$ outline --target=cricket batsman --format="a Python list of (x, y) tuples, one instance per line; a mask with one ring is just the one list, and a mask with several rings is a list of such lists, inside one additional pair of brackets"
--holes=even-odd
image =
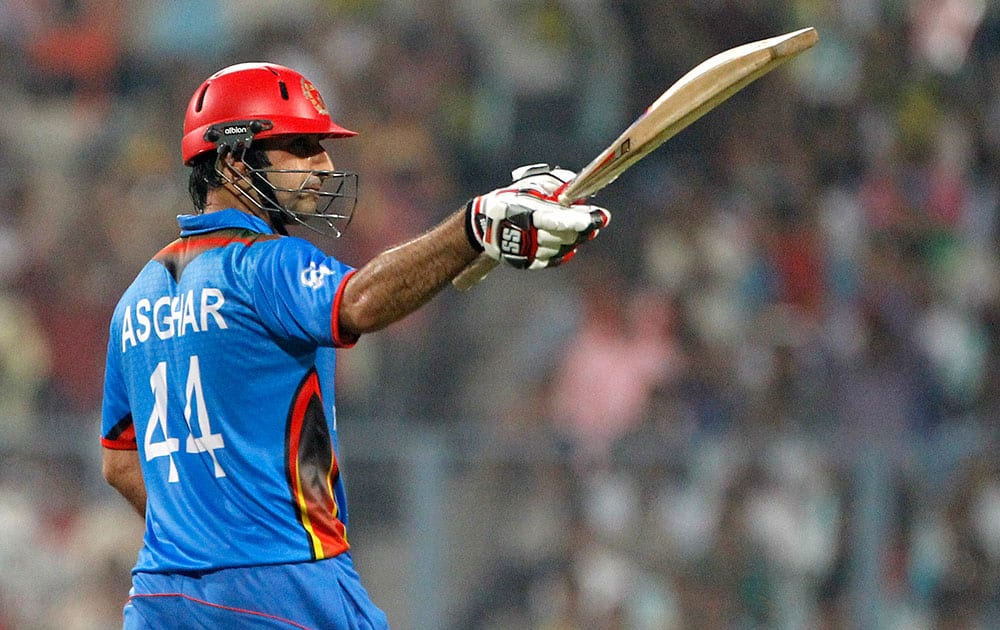
[(124, 609), (123, 628), (320, 628), (351, 629), (386, 628), (386, 617), (364, 589), (351, 559), (346, 498), (337, 453), (333, 349), (353, 347), (363, 335), (395, 323), (431, 299), (482, 253), (519, 269), (537, 270), (564, 263), (611, 218), (606, 210), (588, 205), (560, 206), (552, 194), (575, 174), (539, 166), (519, 170), (514, 183), (477, 197), (425, 233), (388, 250), (356, 269), (326, 254), (306, 240), (288, 235), (287, 226), (299, 225), (338, 237), (355, 209), (357, 174), (336, 169), (328, 149), (356, 134), (334, 122), (314, 84), (294, 70), (271, 63), (245, 63), (212, 74), (193, 92), (184, 120), (181, 155), (189, 170), (193, 213), (178, 216), (179, 236), (152, 257), (122, 296), (111, 318), (100, 432), (104, 477), (145, 520), (144, 541), (132, 573), (132, 587)]

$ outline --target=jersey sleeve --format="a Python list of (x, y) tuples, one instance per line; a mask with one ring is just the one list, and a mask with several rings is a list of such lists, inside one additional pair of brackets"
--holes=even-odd
[(339, 329), (338, 312), (343, 288), (354, 269), (325, 254), (306, 241), (284, 237), (262, 253), (257, 265), (254, 284), (254, 305), (265, 327), (279, 338), (327, 347), (350, 347), (357, 340), (343, 335)]
[(121, 328), (113, 323), (119, 319), (114, 318), (112, 323), (106, 362), (102, 407), (101, 444), (106, 448), (117, 450), (137, 450), (136, 436), (127, 394), (127, 390), (122, 370), (121, 336), (115, 333)]

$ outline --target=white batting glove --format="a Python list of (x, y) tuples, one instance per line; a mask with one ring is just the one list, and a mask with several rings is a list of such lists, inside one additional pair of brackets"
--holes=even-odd
[(566, 208), (558, 203), (558, 193), (576, 174), (564, 169), (552, 169), (545, 165), (533, 165), (516, 169), (512, 174), (516, 180), (509, 186), (475, 198), (467, 205), (467, 231), (470, 243), (494, 260), (502, 260), (518, 269), (538, 269), (556, 266), (572, 259), (579, 244), (596, 236), (598, 230), (610, 222), (610, 213), (606, 209), (581, 203)]
[(554, 197), (577, 176), (575, 172), (558, 167), (551, 167), (547, 164), (541, 163), (518, 167), (512, 171), (512, 182), (511, 186), (520, 189), (536, 190), (546, 197)]

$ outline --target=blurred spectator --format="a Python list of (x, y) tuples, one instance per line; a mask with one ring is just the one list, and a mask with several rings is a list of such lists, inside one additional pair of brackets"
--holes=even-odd
[(0, 292), (0, 407), (3, 411), (3, 421), (0, 425), (0, 439), (13, 442), (21, 442), (30, 438), (33, 429), (37, 429), (38, 398), (50, 380), (50, 349), (30, 308), (18, 296)]
[(124, 22), (128, 21), (128, 4), (117, 0), (33, 0), (32, 17), (24, 22), (28, 28), (24, 43), (27, 69), (26, 84), (29, 90), (51, 97), (59, 95), (103, 105), (113, 84), (116, 67), (122, 55), (122, 44), (116, 22), (106, 18), (113, 14)]
[[(521, 0), (513, 5), (489, 0), (453, 3), (462, 28), (472, 35), (477, 73), (472, 79), (476, 126), (470, 130), (473, 135), (465, 141), (472, 142), (481, 158), (520, 163), (543, 160), (555, 164), (569, 164), (581, 152), (580, 141), (603, 142), (613, 138), (622, 122), (627, 63), (622, 28), (615, 12), (592, 0)], [(585, 82), (587, 90), (577, 89)]]
[(615, 441), (638, 426), (649, 411), (654, 392), (670, 383), (681, 370), (681, 358), (673, 336), (672, 306), (666, 299), (653, 293), (627, 292), (622, 278), (604, 260), (580, 261), (583, 284), (580, 291), (589, 298), (583, 304), (578, 330), (567, 341), (539, 398), (540, 408), (550, 424), (563, 436), (583, 465), (606, 462)]

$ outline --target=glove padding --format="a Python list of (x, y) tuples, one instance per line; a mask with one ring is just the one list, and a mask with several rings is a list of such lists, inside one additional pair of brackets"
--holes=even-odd
[(518, 269), (538, 269), (557, 266), (571, 259), (580, 243), (592, 239), (610, 220), (610, 214), (606, 209), (579, 202), (567, 207), (558, 204), (558, 193), (576, 176), (573, 172), (558, 168), (552, 169), (545, 165), (533, 165), (516, 169), (512, 174), (515, 181), (509, 186), (475, 198), (467, 205), (467, 226), (470, 243), (494, 260), (502, 260)]

